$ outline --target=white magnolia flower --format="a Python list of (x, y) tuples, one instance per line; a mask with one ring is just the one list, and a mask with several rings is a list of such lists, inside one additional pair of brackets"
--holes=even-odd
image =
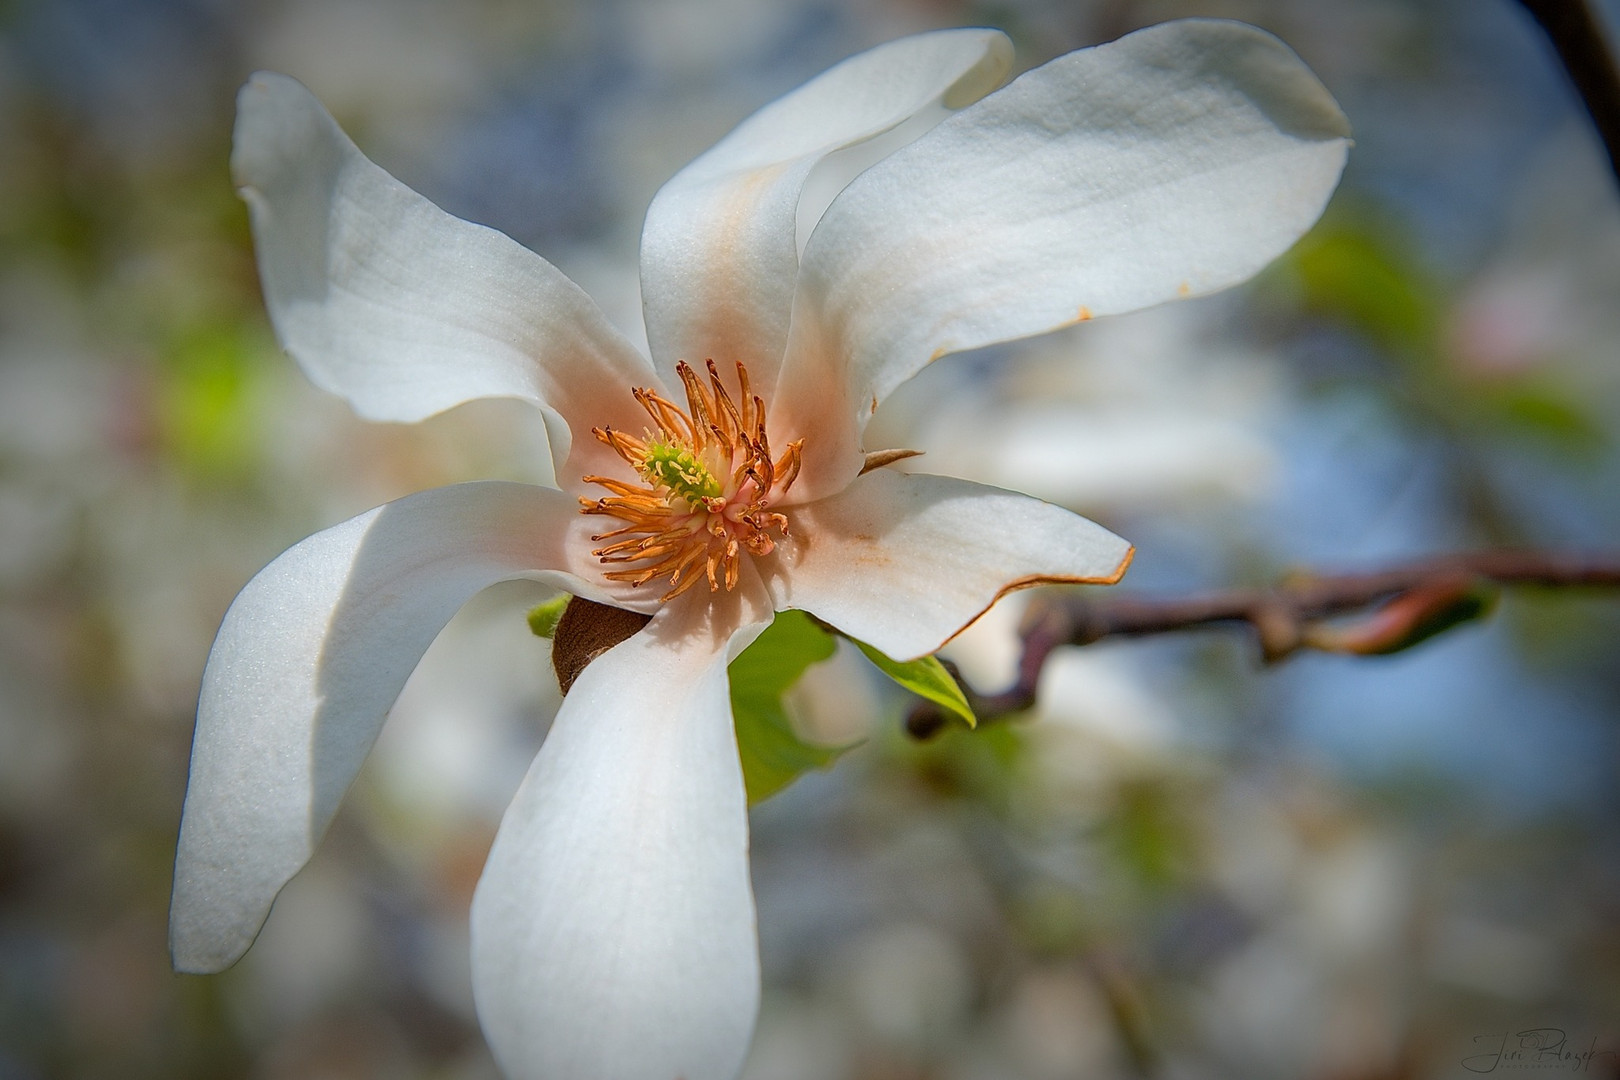
[(553, 267), (499, 233), (449, 217), (366, 160), (305, 89), (286, 77), (259, 74), (241, 92), (232, 169), (251, 211), (267, 305), (282, 344), (312, 378), (373, 420), (414, 421), (484, 395), (524, 398), (545, 413), (562, 490), (491, 481), (420, 492), (319, 533), (287, 551), (248, 583), (227, 614), (205, 669), (177, 862), (171, 933), (178, 968), (218, 971), (247, 949), (279, 889), (309, 858), (411, 669), (454, 610), (500, 579), (531, 578), (653, 618), (580, 675), (503, 821), (472, 906), (474, 988), (481, 1020), (500, 1065), (514, 1077), (696, 1079), (734, 1075), (746, 1050), (760, 992), (744, 791), (729, 709), (726, 665), (781, 609), (800, 608), (899, 659), (932, 652), (1008, 590), (1043, 582), (1113, 582), (1130, 558), (1126, 542), (1054, 505), (961, 480), (864, 468), (862, 426), (886, 394), (938, 356), (1237, 283), (1282, 251), (1318, 217), (1346, 158), (1346, 123), (1328, 93), (1278, 40), (1241, 24), (1189, 20), (1057, 59), (951, 116), (859, 176), (829, 205), (799, 256), (794, 225), (800, 189), (820, 159), (919, 116), (967, 105), (999, 83), (1011, 61), (1008, 39), (993, 30), (952, 30), (903, 39), (852, 58), (759, 112), (663, 187), (647, 214), (641, 270), (651, 361), (619, 335), (584, 294)]

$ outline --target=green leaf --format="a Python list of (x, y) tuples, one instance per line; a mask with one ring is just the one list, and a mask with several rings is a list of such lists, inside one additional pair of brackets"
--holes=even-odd
[(904, 688), (955, 713), (971, 728), (976, 726), (976, 717), (956, 680), (935, 656), (929, 655), (907, 662), (896, 661), (866, 643), (855, 641), (856, 645), (879, 669)]
[(552, 638), (571, 597), (568, 593), (563, 593), (536, 606), (529, 611), (527, 617), (529, 627), (536, 636), (547, 639)]
[(835, 639), (801, 611), (779, 611), (770, 627), (729, 665), (730, 693), (741, 762), (750, 806), (779, 792), (809, 768), (825, 768), (851, 747), (820, 747), (803, 742), (793, 730), (782, 703), (782, 695), (813, 664), (831, 657), (836, 645)]

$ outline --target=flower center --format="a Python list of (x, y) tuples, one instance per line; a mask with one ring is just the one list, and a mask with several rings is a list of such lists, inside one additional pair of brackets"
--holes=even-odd
[(631, 391), (654, 423), (639, 439), (611, 428), (593, 428), (591, 433), (634, 468), (640, 484), (587, 474), (583, 482), (602, 486), (612, 494), (598, 499), (581, 498), (581, 512), (620, 519), (624, 526), (592, 536), (593, 542), (614, 541), (591, 552), (605, 564), (626, 564), (606, 572), (605, 577), (639, 586), (655, 578), (668, 577), (667, 601), (706, 579), (711, 592), (736, 587), (743, 551), (762, 556), (773, 552), (777, 539), (788, 537), (788, 518), (768, 509), (771, 500), (790, 488), (800, 469), (803, 439), (789, 443), (780, 458), (773, 459), (765, 429), (763, 400), (750, 392), (746, 367), (736, 364), (739, 393), (735, 400), (721, 381), (714, 360), (708, 360), (706, 384), (685, 360), (676, 365), (689, 405), (684, 410), (647, 387)]

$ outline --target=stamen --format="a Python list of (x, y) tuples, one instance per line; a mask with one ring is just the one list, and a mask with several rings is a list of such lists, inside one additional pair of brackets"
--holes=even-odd
[(611, 478), (589, 475), (582, 478), (584, 482), (600, 485), (617, 494), (625, 496), (634, 496), (641, 495), (644, 490), (627, 483)]
[(751, 393), (747, 370), (739, 360), (736, 364), (739, 386), (739, 396), (742, 403), (742, 416), (739, 430), (744, 431), (752, 430), (757, 424), (756, 415), (753, 410), (753, 403), (756, 399)]
[(782, 489), (784, 493), (790, 488), (799, 474), (802, 462), (802, 451), (804, 440), (800, 439), (794, 441), (789, 444), (784, 454), (784, 459), (776, 464), (775, 469), (780, 475), (784, 470), (784, 461), (786, 466), (786, 476), (782, 484)]
[(728, 442), (735, 436), (748, 430), (736, 406), (726, 392), (720, 378), (714, 361), (710, 358), (706, 363), (711, 383), (721, 407), (720, 418), (727, 429), (726, 435)]
[(610, 542), (591, 553), (607, 566), (603, 576), (638, 587), (656, 578), (667, 578), (666, 602), (706, 579), (712, 592), (734, 589), (740, 580), (742, 555), (768, 556), (788, 534), (788, 517), (768, 509), (770, 501), (793, 484), (801, 466), (803, 439), (791, 441), (780, 458), (773, 458), (765, 427), (766, 404), (752, 390), (745, 365), (736, 363), (738, 395), (734, 398), (719, 375), (719, 367), (712, 359), (705, 361), (706, 381), (684, 360), (675, 366), (688, 402), (684, 410), (651, 388), (634, 388), (631, 392), (654, 426), (639, 439), (609, 427), (593, 428), (591, 433), (635, 470), (636, 481), (593, 475), (582, 480), (605, 488), (607, 497), (580, 499), (581, 513), (614, 517), (625, 524), (592, 536), (592, 543)]
[[(663, 595), (662, 600), (667, 602), (687, 591), (704, 579), (701, 575), (694, 574), (682, 581), (668, 592)], [(679, 575), (679, 570), (672, 578), (672, 583)]]
[(646, 447), (643, 442), (609, 428), (592, 428), (592, 434), (615, 451), (628, 463), (635, 465), (645, 454)]

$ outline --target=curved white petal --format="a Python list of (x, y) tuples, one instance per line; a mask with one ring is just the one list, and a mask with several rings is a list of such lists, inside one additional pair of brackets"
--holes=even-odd
[(897, 659), (914, 658), (936, 650), (1011, 590), (1044, 583), (1113, 583), (1123, 575), (1133, 553), (1129, 544), (1095, 523), (1030, 496), (953, 478), (878, 469), (859, 478), (841, 493), (793, 509), (790, 520), (794, 542), (760, 565), (778, 608), (801, 608)]
[(577, 575), (593, 573), (586, 524), (572, 498), (554, 489), (489, 481), (422, 492), (378, 508), (304, 540), (273, 561), (244, 587), (225, 616), (204, 673), (177, 856), (171, 916), (171, 948), (177, 969), (214, 972), (234, 962), (250, 945), (280, 888), (303, 865), (325, 830), (407, 677), (433, 638), (465, 600), (488, 585), (510, 578), (533, 577), (603, 600), (614, 599)]
[[(1266, 32), (1232, 21), (1189, 20), (1164, 24), (1054, 60), (954, 116), (858, 177), (829, 207), (805, 248), (791, 342), (771, 428), (798, 429), (809, 424), (787, 414), (800, 409), (823, 425), (829, 412), (859, 431), (882, 397), (929, 362), (947, 353), (1043, 332), (1089, 318), (1217, 290), (1244, 280), (1288, 248), (1318, 218), (1338, 179), (1349, 147), (1347, 122), (1326, 90), (1286, 46)], [(805, 448), (812, 458), (851, 440), (831, 435)], [(806, 461), (807, 483), (816, 486), (820, 459)]]
[(728, 370), (735, 360), (747, 362), (756, 390), (770, 392), (786, 340), (797, 264), (795, 213), (801, 189), (815, 164), (828, 153), (886, 131), (931, 106), (961, 107), (1000, 83), (1011, 63), (1011, 45), (999, 30), (961, 29), (922, 34), (883, 45), (844, 61), (755, 114), (663, 185), (649, 209), (642, 238), (641, 274), (644, 309), (653, 356), (669, 380), (677, 359), (699, 363), (712, 357)]
[[(250, 210), (260, 273), (271, 320), (283, 345), (316, 384), (347, 399), (362, 416), (374, 420), (415, 421), (477, 397), (517, 397), (548, 409), (579, 436), (594, 424), (643, 424), (628, 387), (652, 382), (650, 364), (607, 321), (589, 297), (553, 266), (495, 230), (449, 216), (365, 158), (304, 86), (285, 76), (260, 72), (240, 91), (231, 170)], [(568, 437), (552, 423), (554, 460), (564, 461)]]
[(567, 695), (541, 751), (502, 822), (475, 896), (471, 913), (474, 988), (480, 1021), (502, 1070), (513, 1080), (728, 1080), (740, 1069), (758, 1007), (759, 984), (755, 918), (748, 868), (746, 803), (730, 709), (726, 663), (766, 625), (772, 615), (763, 590), (754, 578), (740, 613), (705, 624), (710, 597), (689, 594), (673, 602), (641, 632), (590, 663)]

